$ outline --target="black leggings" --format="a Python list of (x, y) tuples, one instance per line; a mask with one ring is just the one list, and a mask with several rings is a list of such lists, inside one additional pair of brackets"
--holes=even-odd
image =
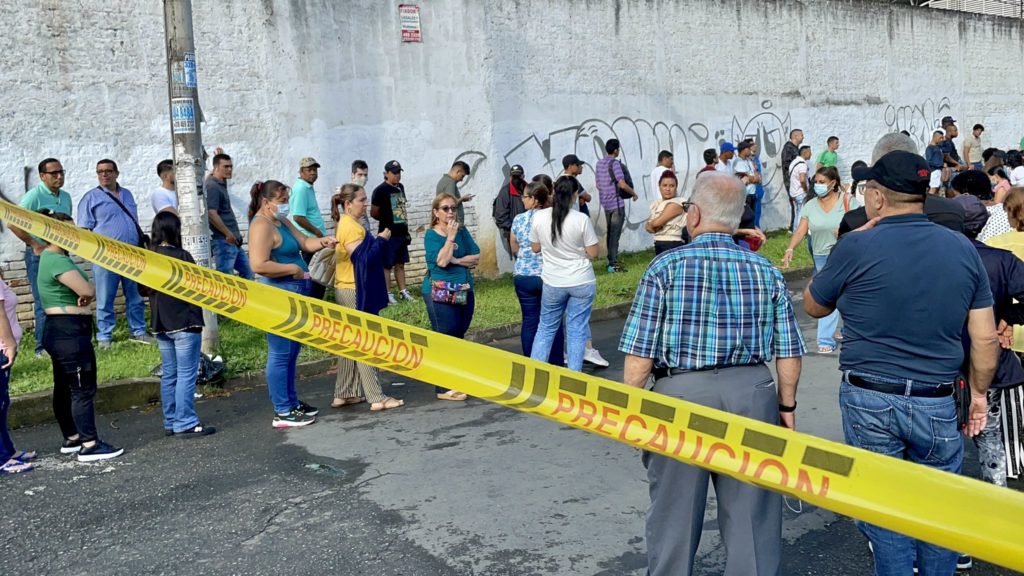
[(78, 435), (82, 442), (97, 440), (94, 406), (94, 400), (97, 390), (97, 379), (95, 353), (92, 344), (93, 323), (91, 316), (67, 314), (63, 315), (48, 315), (44, 326), (43, 345), (52, 360), (54, 386), (53, 395), (53, 410), (63, 436), (69, 438)]

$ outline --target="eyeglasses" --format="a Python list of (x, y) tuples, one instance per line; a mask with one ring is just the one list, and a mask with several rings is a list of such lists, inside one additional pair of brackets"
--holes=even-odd
[(112, 169), (97, 169), (96, 173), (98, 174), (96, 175), (114, 174), (117, 172), (116, 171)]
[(65, 174), (65, 170), (61, 169), (63, 170), (49, 171), (45, 171), (40, 174), (53, 175), (63, 175)]
[(456, 207), (452, 205), (443, 205), (445, 206), (440, 206), (438, 209), (442, 211), (447, 213), (454, 212), (456, 211)]

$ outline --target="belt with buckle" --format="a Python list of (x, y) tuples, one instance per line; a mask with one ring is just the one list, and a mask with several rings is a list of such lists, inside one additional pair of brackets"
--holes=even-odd
[(848, 382), (852, 385), (864, 389), (884, 393), (904, 396), (921, 397), (945, 397), (953, 394), (953, 386), (948, 384), (935, 387), (924, 387), (920, 385), (912, 385), (908, 395), (906, 384), (874, 382), (852, 374), (848, 376)]

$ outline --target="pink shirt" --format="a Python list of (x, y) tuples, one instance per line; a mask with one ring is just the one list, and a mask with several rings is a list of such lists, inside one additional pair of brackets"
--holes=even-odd
[(22, 329), (18, 322), (16, 309), (17, 305), (17, 296), (8, 286), (5, 281), (0, 280), (0, 297), (3, 301), (4, 310), (10, 324), (16, 343), (19, 343), (22, 336)]

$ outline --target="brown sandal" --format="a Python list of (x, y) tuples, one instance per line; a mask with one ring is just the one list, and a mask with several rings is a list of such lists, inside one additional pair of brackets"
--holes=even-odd
[(358, 404), (366, 401), (365, 399), (357, 397), (349, 397), (351, 398), (334, 399), (331, 404), (331, 408), (340, 408), (345, 406)]
[(398, 408), (404, 406), (404, 400), (389, 397), (385, 397), (385, 399), (381, 402), (372, 403), (370, 407), (370, 411), (383, 411)]
[(454, 390), (448, 390), (447, 392), (438, 394), (436, 396), (439, 400), (454, 401), (459, 402), (467, 400), (468, 396), (464, 393), (459, 392)]

